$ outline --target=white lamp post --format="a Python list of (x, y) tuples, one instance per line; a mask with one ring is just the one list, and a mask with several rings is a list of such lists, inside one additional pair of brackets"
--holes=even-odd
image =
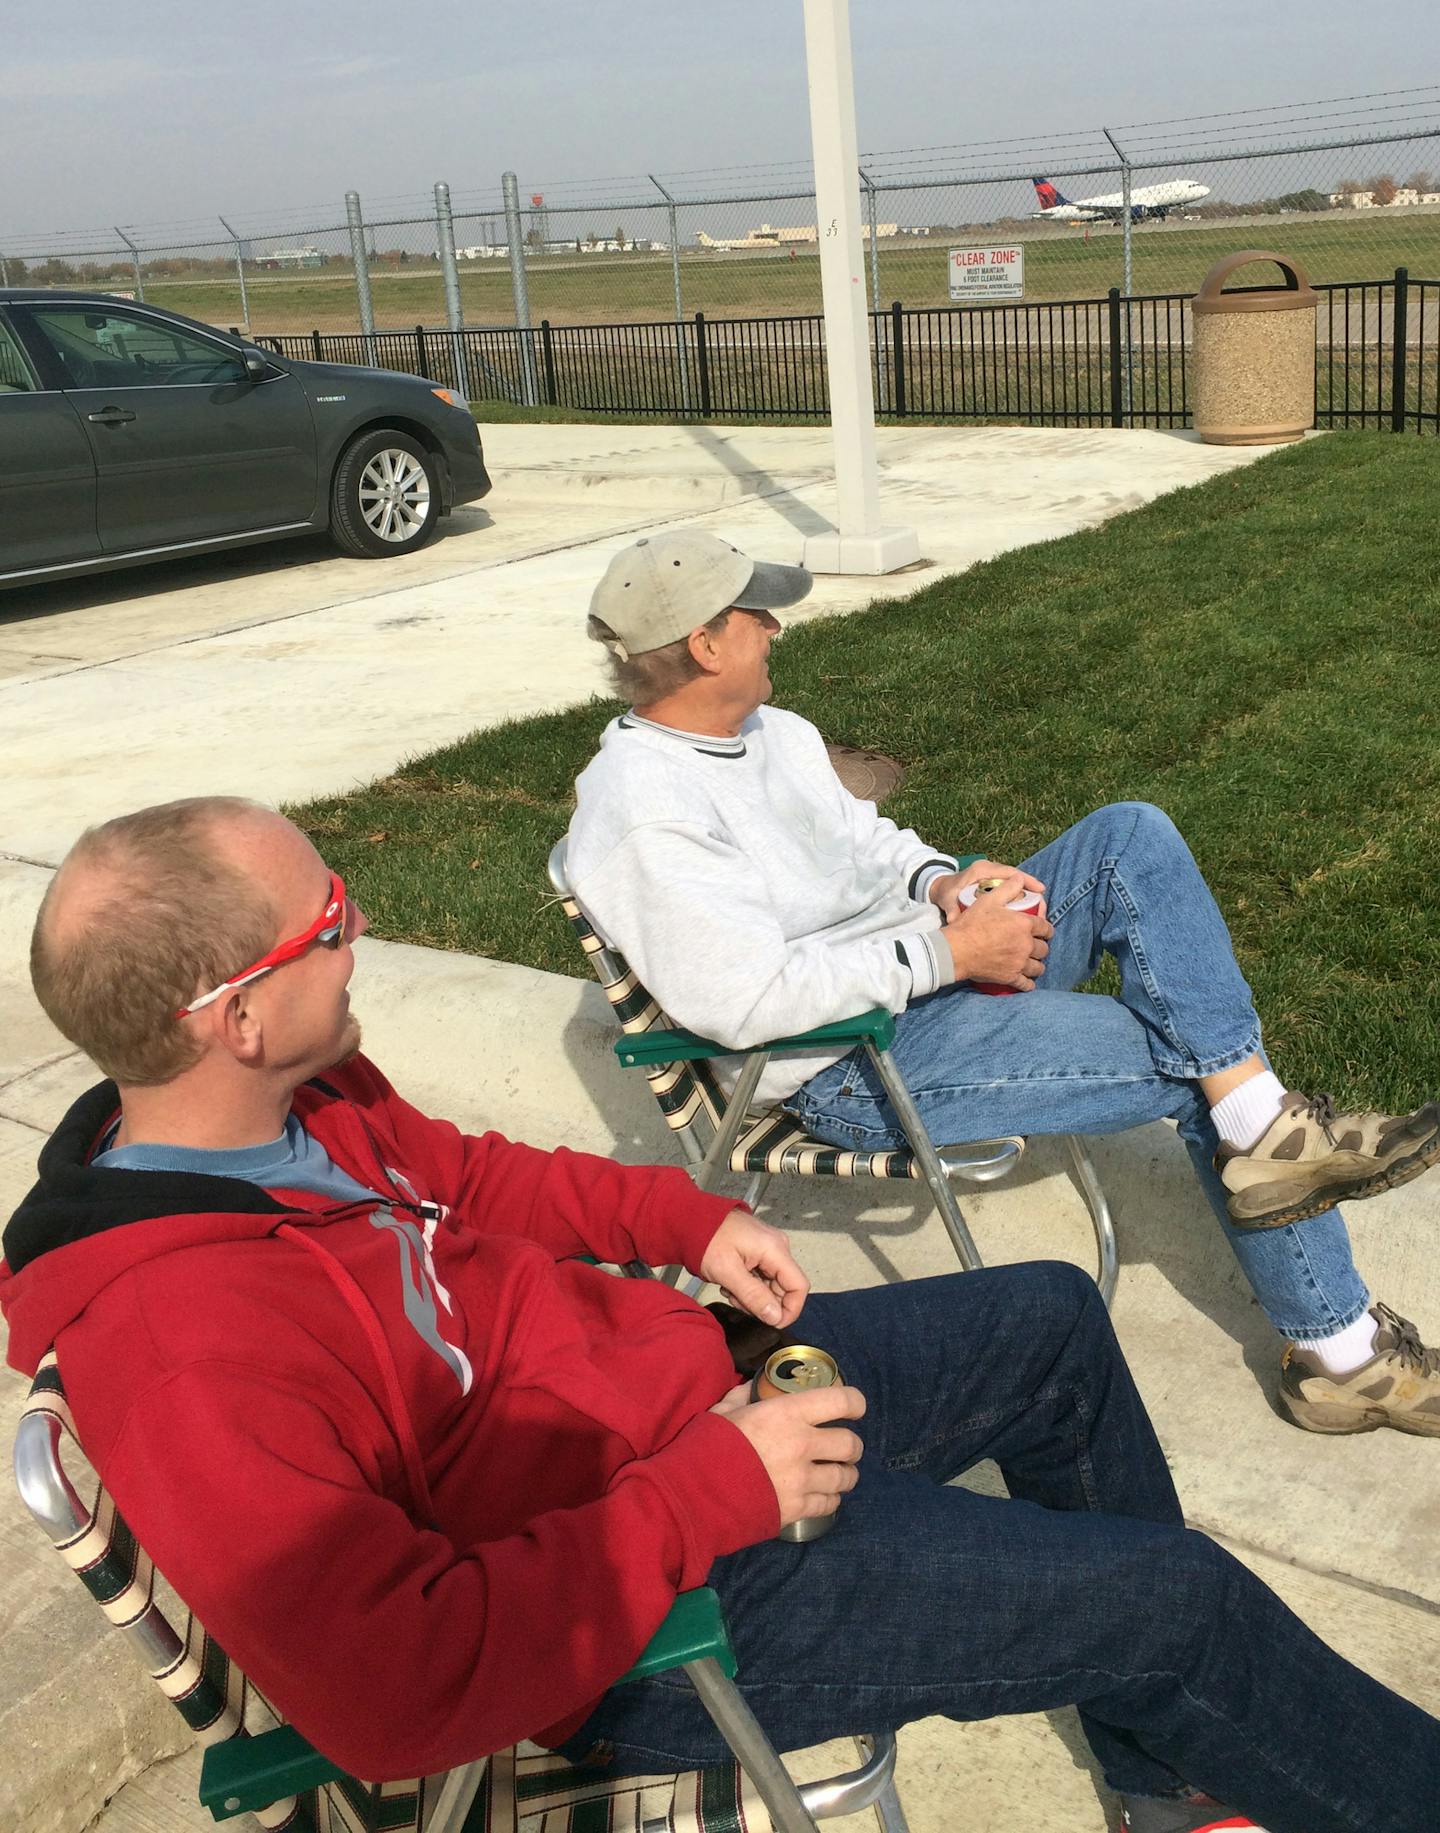
[(810, 111), (831, 416), (838, 499), (836, 530), (805, 539), (804, 562), (813, 572), (876, 575), (892, 572), (921, 558), (918, 537), (913, 529), (881, 525), (869, 352), (869, 328), (857, 178), (858, 158), (848, 0), (804, 0)]

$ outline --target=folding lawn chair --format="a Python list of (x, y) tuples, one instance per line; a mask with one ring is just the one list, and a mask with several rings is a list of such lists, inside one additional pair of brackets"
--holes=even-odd
[(816, 1833), (817, 1820), (876, 1806), (885, 1833), (908, 1833), (893, 1780), (896, 1750), (894, 1734), (859, 1739), (864, 1762), (846, 1775), (797, 1788), (733, 1683), (735, 1664), (715, 1592), (703, 1588), (683, 1594), (625, 1681), (682, 1666), (737, 1759), (736, 1765), (678, 1776), (616, 1779), (602, 1770), (576, 1767), (534, 1747), (519, 1746), (434, 1777), (383, 1783), (362, 1782), (326, 1759), (277, 1715), (172, 1591), (162, 1599), (159, 1575), (83, 1456), (53, 1352), (39, 1368), (17, 1434), (13, 1461), (23, 1501), (111, 1622), (125, 1631), (149, 1672), (205, 1747), (199, 1798), (217, 1821), (252, 1812), (263, 1828), (290, 1833), (585, 1833), (599, 1826), (614, 1833)]
[[(567, 876), (565, 839), (551, 850), (548, 866), (549, 879), (623, 1031), (614, 1048), (623, 1067), (643, 1066), (668, 1127), (675, 1133), (697, 1185), (712, 1190), (726, 1173), (750, 1176), (744, 1199), (754, 1208), (774, 1175), (925, 1181), (964, 1270), (983, 1265), (953, 1189), (952, 1178), (980, 1185), (1001, 1179), (1019, 1163), (1026, 1141), (1014, 1137), (936, 1148), (890, 1053), (896, 1022), (891, 1014), (879, 1008), (794, 1036), (773, 1040), (742, 1053), (672, 1025), (620, 953), (599, 934), (578, 903)], [(772, 1053), (864, 1047), (899, 1119), (910, 1149), (871, 1151), (836, 1148), (812, 1137), (792, 1115), (778, 1107), (754, 1112), (754, 1092)], [(1118, 1252), (1108, 1202), (1083, 1138), (1066, 1136), (1072, 1169), (1094, 1227), (1099, 1259), (1098, 1286), (1107, 1307), (1112, 1301), (1118, 1274)], [(710, 1058), (744, 1055), (738, 1081), (727, 1098), (708, 1064)]]

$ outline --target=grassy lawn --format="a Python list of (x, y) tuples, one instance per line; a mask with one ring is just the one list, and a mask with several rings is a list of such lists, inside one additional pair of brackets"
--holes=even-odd
[[(1138, 293), (1193, 292), (1214, 260), (1233, 249), (1259, 245), (1299, 259), (1315, 281), (1382, 280), (1403, 263), (1415, 278), (1440, 278), (1440, 214), (1346, 211), (1238, 223), (1142, 224), (1133, 231), (1133, 289)], [(978, 226), (878, 244), (879, 304), (901, 299), (910, 308), (948, 304), (948, 247), (1024, 238), (1027, 301), (1099, 297), (1123, 281), (1121, 233), (1112, 227), (1056, 229), (1028, 224)], [(669, 253), (601, 256), (550, 255), (526, 261), (532, 320), (562, 324), (667, 321), (675, 315)], [(819, 312), (821, 300), (818, 254), (800, 250), (758, 254), (681, 253), (683, 309), (716, 318)], [(246, 274), (252, 328), (259, 334), (358, 330), (358, 307), (348, 261), (325, 270)], [(399, 265), (381, 258), (371, 266), (376, 325), (402, 329), (445, 322), (443, 283), (436, 263), (421, 258)], [(146, 296), (152, 303), (222, 325), (238, 323), (242, 304), (234, 274), (225, 272), (146, 278)], [(461, 263), (461, 286), (466, 322), (478, 326), (513, 325), (513, 299), (508, 261)], [(1271, 276), (1257, 268), (1255, 282)]]
[[(1162, 804), (1184, 830), (1228, 917), (1282, 1071), (1294, 1086), (1335, 1088), (1381, 1105), (1410, 1104), (1440, 1087), (1440, 559), (1434, 533), (1440, 462), (1431, 441), (1355, 432), (1313, 440), (1084, 533), (1012, 552), (900, 602), (795, 627), (774, 650), (776, 700), (812, 718), (828, 738), (891, 752), (908, 772), (885, 811), (936, 843), (1017, 861), (1096, 805), (1122, 798)], [(580, 975), (584, 968), (560, 914), (546, 905), (545, 854), (569, 823), (572, 782), (617, 706), (598, 700), (563, 713), (481, 731), (349, 797), (324, 799), (292, 812), (356, 892), (379, 934)]]

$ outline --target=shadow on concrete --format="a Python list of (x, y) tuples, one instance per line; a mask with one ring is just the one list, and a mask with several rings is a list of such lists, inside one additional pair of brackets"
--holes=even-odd
[[(128, 566), (67, 581), (32, 585), (0, 591), (0, 630), (21, 625), (33, 618), (120, 605), (158, 593), (269, 576), (329, 561), (359, 557), (342, 555), (327, 533), (320, 532), (251, 546), (177, 557), (140, 566)], [(493, 518), (477, 505), (460, 506), (440, 522), (435, 535), (422, 551), (430, 552), (451, 537), (495, 526)]]
[[(1162, 1125), (1090, 1141), (1092, 1152), (1114, 1214), (1122, 1267), (1150, 1263), (1179, 1295), (1236, 1343), (1247, 1366), (1267, 1392), (1274, 1386), (1278, 1361), (1276, 1336), (1241, 1275), (1219, 1225), (1192, 1174), (1186, 1151), (1171, 1127)], [(910, 1181), (812, 1179), (777, 1175), (767, 1190), (761, 1212), (793, 1235), (803, 1264), (803, 1238), (843, 1232), (863, 1254), (880, 1282), (894, 1283), (905, 1277), (893, 1249), (923, 1231), (943, 1228), (924, 1190)], [(1023, 1210), (1026, 1191), (1034, 1191), (1036, 1212), (1045, 1212), (1032, 1257), (1070, 1257), (1094, 1274), (1096, 1265), (1090, 1226), (1079, 1190), (1069, 1177), (1067, 1156), (1060, 1139), (1036, 1137), (1016, 1170), (992, 1191), (1004, 1197), (1004, 1217), (988, 1193), (957, 1184), (961, 1204), (985, 1260), (999, 1262), (1028, 1258)], [(621, 1070), (610, 1049), (615, 1033), (595, 1023), (602, 1009), (590, 1003), (565, 1026), (563, 1046), (611, 1138), (610, 1153), (624, 1163), (683, 1164), (679, 1142), (665, 1124), (642, 1072)], [(740, 1197), (746, 1180), (737, 1175), (725, 1179), (723, 1193)], [(1065, 1178), (1064, 1216), (1056, 1217), (1054, 1181)], [(892, 1212), (881, 1217), (862, 1213), (874, 1206)]]
[(746, 481), (754, 495), (761, 497), (803, 537), (830, 532), (834, 525), (799, 496), (762, 467), (745, 458), (731, 447), (729, 440), (708, 425), (694, 425), (686, 429), (699, 449), (738, 478)]

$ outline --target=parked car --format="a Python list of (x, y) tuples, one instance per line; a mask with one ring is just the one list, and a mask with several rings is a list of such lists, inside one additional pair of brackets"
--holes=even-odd
[(477, 429), (465, 400), (435, 382), (390, 371), (282, 358), (208, 325), (143, 304), (75, 290), (0, 288), (0, 587), (63, 579), (99, 570), (328, 529), (343, 551), (376, 559), (410, 553), (425, 543), (454, 505), (477, 501), (491, 489)]

